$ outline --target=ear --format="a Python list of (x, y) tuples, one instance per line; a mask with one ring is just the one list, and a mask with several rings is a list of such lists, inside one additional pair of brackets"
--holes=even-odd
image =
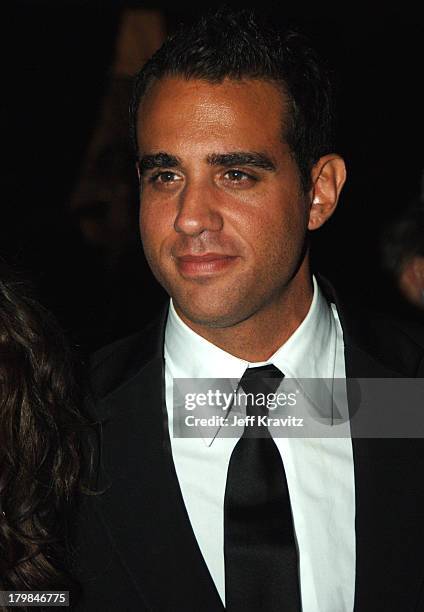
[(340, 193), (346, 179), (346, 170), (344, 160), (339, 156), (334, 154), (321, 157), (314, 166), (311, 173), (312, 183), (312, 187), (310, 193), (310, 198), (311, 204), (308, 229), (314, 230), (322, 226), (333, 213), (336, 207)]
[(140, 183), (141, 179), (141, 175), (140, 168), (138, 161), (136, 161), (135, 166), (136, 166), (136, 170), (139, 183)]

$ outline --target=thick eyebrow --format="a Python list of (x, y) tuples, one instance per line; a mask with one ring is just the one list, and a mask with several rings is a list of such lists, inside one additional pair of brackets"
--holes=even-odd
[(173, 168), (181, 165), (181, 161), (178, 157), (162, 152), (155, 154), (143, 155), (138, 159), (138, 163), (141, 174), (147, 170), (157, 168)]
[[(228, 153), (213, 153), (207, 156), (207, 164), (215, 166), (221, 166), (228, 167), (236, 165), (252, 166), (269, 171), (275, 171), (276, 167), (273, 161), (265, 153), (253, 152), (237, 151)], [(143, 155), (139, 158), (138, 162), (141, 173), (156, 168), (174, 168), (181, 165), (181, 160), (176, 156), (163, 152), (153, 154)]]
[(222, 154), (212, 154), (208, 155), (207, 160), (210, 165), (227, 167), (235, 165), (244, 165), (260, 168), (269, 171), (275, 171), (276, 167), (274, 163), (266, 154), (257, 152), (251, 152), (238, 151)]

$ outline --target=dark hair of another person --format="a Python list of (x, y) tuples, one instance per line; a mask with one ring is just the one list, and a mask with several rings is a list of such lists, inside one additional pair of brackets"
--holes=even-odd
[(187, 79), (201, 79), (214, 84), (222, 83), (226, 78), (237, 80), (250, 79), (260, 79), (276, 84), (285, 96), (288, 103), (288, 112), (282, 127), (282, 137), (288, 144), (298, 167), (304, 190), (310, 189), (310, 171), (320, 157), (333, 151), (333, 126), (332, 91), (327, 72), (317, 55), (302, 35), (290, 30), (281, 31), (249, 10), (220, 9), (201, 18), (192, 26), (181, 26), (163, 45), (142, 68), (135, 79), (130, 109), (130, 127), (133, 144), (137, 152), (137, 112), (142, 98), (155, 81), (168, 76), (175, 76)]
[(0, 264), (0, 590), (27, 590), (68, 589), (75, 586), (64, 565), (65, 553), (67, 549), (67, 520), (78, 485), (80, 470), (79, 430), (83, 421), (79, 411), (79, 390), (74, 378), (74, 362), (63, 334), (50, 314), (31, 298), (21, 282), (11, 278), (5, 279), (5, 271)]

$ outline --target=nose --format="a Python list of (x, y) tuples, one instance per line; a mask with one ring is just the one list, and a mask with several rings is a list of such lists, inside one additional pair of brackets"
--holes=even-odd
[(206, 231), (218, 231), (222, 229), (223, 225), (223, 220), (216, 197), (214, 196), (212, 187), (196, 181), (190, 184), (186, 184), (179, 197), (178, 213), (175, 219), (174, 226), (175, 231), (179, 233), (183, 233), (190, 236), (197, 236)]

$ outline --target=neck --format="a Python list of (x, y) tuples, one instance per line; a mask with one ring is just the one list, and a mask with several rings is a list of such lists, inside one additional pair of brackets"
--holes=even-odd
[(259, 311), (242, 321), (229, 327), (217, 328), (209, 328), (190, 321), (177, 309), (178, 314), (191, 329), (210, 342), (227, 352), (245, 361), (254, 362), (265, 361), (282, 346), (300, 325), (308, 313), (313, 298), (313, 286), (309, 273), (297, 282), (290, 285), (274, 300)]

